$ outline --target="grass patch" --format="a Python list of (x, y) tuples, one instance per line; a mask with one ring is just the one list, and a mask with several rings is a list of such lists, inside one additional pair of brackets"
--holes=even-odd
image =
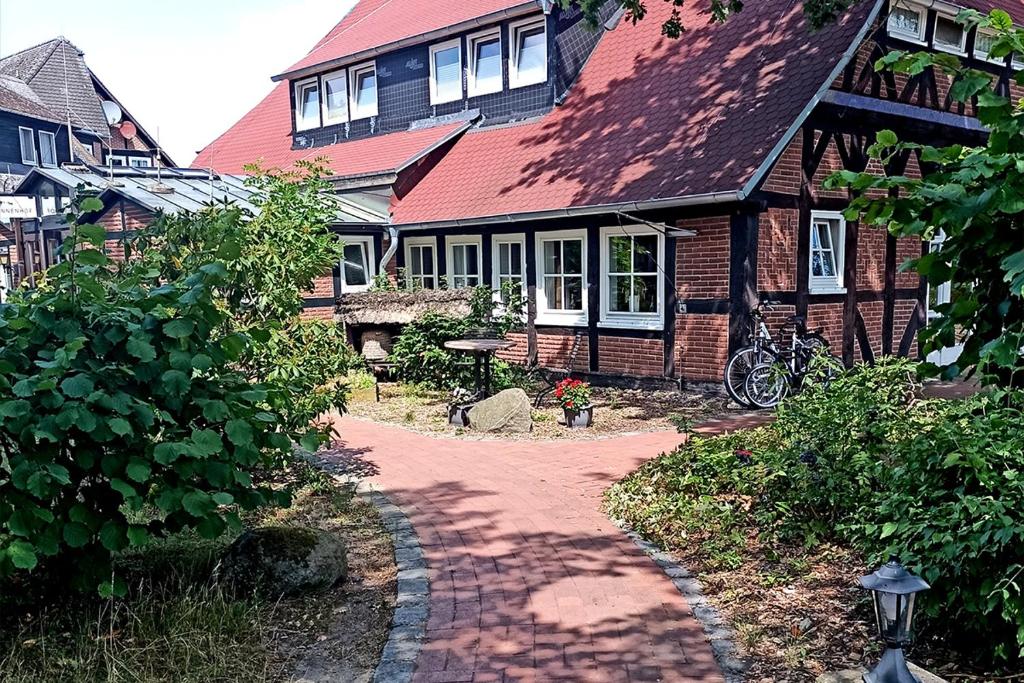
[(395, 573), (391, 541), (373, 507), (321, 472), (301, 463), (273, 477), (279, 483), (290, 483), (296, 491), (293, 507), (247, 518), (248, 525), (300, 525), (324, 529), (343, 536), (349, 547), (350, 577), (345, 584), (329, 592), (280, 601), (225, 595), (210, 578), (217, 559), (233, 538), (206, 540), (187, 533), (118, 556), (115, 568), (129, 583), (130, 593), (124, 600), (103, 600), (92, 594), (69, 593), (59, 588), (67, 579), (54, 570), (0, 586), (0, 683), (64, 683), (71, 680), (135, 683), (292, 680), (302, 675), (308, 659), (340, 660), (332, 675), (337, 680), (355, 680), (373, 670), (386, 638), (394, 603)]

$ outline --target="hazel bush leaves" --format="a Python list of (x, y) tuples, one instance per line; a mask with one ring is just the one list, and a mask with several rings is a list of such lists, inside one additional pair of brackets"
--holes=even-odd
[[(75, 216), (99, 209), (97, 200), (85, 197), (70, 216), (71, 236), (62, 247), (64, 261), (47, 272), (37, 290), (16, 293), (0, 310), (0, 574), (36, 568), (44, 559), (59, 557), (63, 566), (74, 567), (78, 584), (112, 596), (125, 588), (109, 575), (110, 555), (189, 528), (208, 538), (240, 525), (239, 511), (288, 502), (288, 494), (254, 485), (252, 473), (289, 458), (295, 441), (315, 450), (325, 435), (286, 426), (296, 398), (283, 384), (255, 382), (239, 365), (260, 333), (255, 326), (243, 332), (232, 331), (222, 293), (230, 284), (228, 263), (214, 259), (168, 278), (167, 253), (154, 248), (114, 266), (101, 250), (107, 233), (97, 225), (77, 224)], [(221, 220), (240, 220), (227, 209), (209, 209)], [(240, 252), (225, 246), (219, 251), (229, 256)]]

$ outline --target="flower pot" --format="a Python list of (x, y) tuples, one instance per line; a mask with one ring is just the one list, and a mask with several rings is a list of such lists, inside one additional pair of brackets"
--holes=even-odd
[(469, 418), (469, 412), (474, 404), (457, 404), (449, 407), (449, 424), (453, 426), (462, 427), (467, 427), (470, 425)]
[(593, 423), (593, 406), (587, 406), (577, 409), (572, 409), (564, 408), (565, 423), (568, 427), (573, 429), (582, 428), (589, 428)]

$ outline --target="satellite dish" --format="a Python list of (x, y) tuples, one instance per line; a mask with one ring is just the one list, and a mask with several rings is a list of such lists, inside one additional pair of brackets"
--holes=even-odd
[(119, 105), (111, 101), (102, 101), (102, 108), (108, 124), (112, 126), (119, 124), (123, 119), (123, 112)]
[(127, 140), (133, 140), (138, 134), (137, 126), (129, 121), (121, 124), (120, 129), (121, 135)]

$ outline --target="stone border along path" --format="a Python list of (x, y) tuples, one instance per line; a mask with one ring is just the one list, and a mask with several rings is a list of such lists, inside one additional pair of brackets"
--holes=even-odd
[[(399, 562), (399, 603), (394, 627), (375, 680), (450, 683), (477, 681), (723, 681), (734, 677), (727, 632), (701, 599), (694, 580), (658, 554), (653, 560), (601, 511), (603, 490), (641, 463), (679, 444), (679, 434), (660, 432), (581, 442), (467, 441), (436, 439), (399, 428), (343, 417), (335, 423), (343, 440), (335, 450), (318, 454), (332, 471), (361, 479), (396, 537), (396, 558)], [(700, 431), (715, 432), (760, 424), (764, 417), (735, 415), (708, 424)], [(708, 618), (709, 642), (699, 617)]]

